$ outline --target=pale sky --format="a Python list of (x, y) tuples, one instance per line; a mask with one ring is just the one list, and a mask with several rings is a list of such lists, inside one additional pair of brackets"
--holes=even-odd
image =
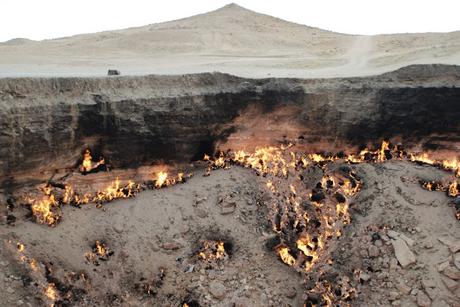
[[(152, 0), (0, 0), (0, 42), (19, 37), (38, 40), (72, 35), (139, 26), (186, 17), (214, 10), (232, 2), (228, 0), (168, 0), (164, 1)], [(344, 33), (357, 34), (370, 34), (420, 32), (446, 32), (460, 30), (460, 0), (290, 0), (273, 1), (267, 0), (239, 0), (234, 2), (249, 9), (298, 23)]]

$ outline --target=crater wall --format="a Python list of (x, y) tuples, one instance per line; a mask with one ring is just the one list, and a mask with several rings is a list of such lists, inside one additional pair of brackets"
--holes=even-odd
[(460, 66), (422, 65), (407, 67), (394, 72), (376, 76), (357, 78), (325, 79), (246, 79), (218, 73), (208, 73), (193, 75), (97, 78), (36, 78), (0, 79), (0, 185), (5, 186), (45, 179), (55, 170), (70, 169), (74, 167), (85, 148), (89, 147), (95, 155), (104, 155), (114, 167), (128, 167), (157, 162), (186, 162), (201, 158), (204, 153), (210, 153), (218, 147), (235, 149), (295, 142), (313, 150), (360, 145), (378, 142), (383, 138), (396, 139), (408, 146), (418, 146), (425, 149), (458, 150), (460, 126)]

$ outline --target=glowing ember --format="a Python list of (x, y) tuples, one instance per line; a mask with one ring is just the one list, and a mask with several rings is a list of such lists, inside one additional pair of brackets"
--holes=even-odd
[[(240, 150), (233, 152), (220, 152), (215, 159), (208, 155), (204, 156), (203, 160), (209, 163), (205, 175), (209, 175), (212, 169), (222, 168), (226, 169), (232, 164), (240, 165), (254, 170), (264, 176), (270, 175), (283, 178), (288, 178), (290, 173), (299, 175), (299, 170), (306, 169), (309, 165), (316, 164), (323, 168), (327, 167), (327, 163), (341, 160), (348, 163), (383, 162), (391, 158), (402, 159), (407, 158), (411, 161), (433, 165), (454, 172), (458, 177), (460, 173), (460, 163), (457, 159), (437, 161), (431, 158), (425, 153), (407, 153), (398, 146), (391, 147), (389, 141), (383, 141), (378, 149), (374, 151), (365, 148), (357, 155), (322, 155), (318, 153), (307, 154), (290, 150), (295, 145), (258, 147), (254, 152), (247, 152)], [(121, 198), (133, 197), (141, 190), (141, 186), (131, 181), (123, 185), (117, 177), (108, 187), (95, 193), (76, 193), (73, 187), (66, 185), (64, 193), (59, 198), (54, 194), (49, 186), (44, 188), (45, 196), (30, 200), (32, 212), (38, 222), (52, 226), (56, 225), (61, 216), (59, 210), (60, 205), (71, 204), (76, 206), (93, 202), (99, 204)], [(326, 190), (330, 190), (337, 184), (345, 195), (351, 197), (357, 194), (360, 189), (359, 178), (355, 178), (355, 174), (351, 173), (345, 178), (339, 178), (338, 182), (330, 178), (323, 178), (321, 184)], [(176, 177), (169, 177), (168, 172), (162, 171), (158, 173), (151, 187), (160, 188), (184, 182), (187, 176), (180, 172)], [(93, 163), (90, 150), (85, 150), (81, 167), (82, 171), (87, 172), (105, 163), (103, 158), (99, 162)], [(270, 180), (266, 185), (272, 193), (279, 192), (277, 187)], [(346, 212), (346, 206), (339, 206), (336, 211), (342, 215)], [(298, 193), (295, 188), (291, 188), (291, 192), (295, 197)], [(450, 196), (456, 195), (455, 189), (452, 185)], [(314, 201), (316, 207), (321, 207), (323, 203)], [(427, 183), (426, 188), (432, 190), (431, 186)], [(293, 203), (299, 202), (296, 199)]]
[(422, 163), (430, 165), (437, 166), (449, 171), (453, 171), (457, 177), (460, 177), (460, 161), (456, 159), (448, 160), (435, 160), (431, 158), (426, 153), (423, 153), (419, 154), (409, 154), (409, 156), (410, 160), (415, 162)]

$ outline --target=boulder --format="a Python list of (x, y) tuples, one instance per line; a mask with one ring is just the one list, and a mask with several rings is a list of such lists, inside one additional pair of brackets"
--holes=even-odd
[(182, 247), (180, 243), (172, 241), (173, 242), (167, 242), (162, 244), (161, 247), (162, 248), (166, 250), (176, 250), (181, 248)]
[(225, 287), (225, 286), (218, 282), (214, 281), (209, 285), (209, 291), (211, 295), (215, 298), (220, 300), (224, 298), (227, 290)]
[(406, 242), (402, 239), (398, 237), (394, 240), (391, 241), (392, 244), (394, 249), (395, 255), (401, 267), (405, 268), (411, 264), (415, 263), (416, 261), (415, 255), (413, 253), (409, 248)]

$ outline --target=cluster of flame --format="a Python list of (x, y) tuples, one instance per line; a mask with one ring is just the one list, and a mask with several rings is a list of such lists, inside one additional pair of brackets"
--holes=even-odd
[[(26, 248), (24, 244), (20, 242), (15, 243), (10, 240), (6, 242), (11, 245), (15, 245), (18, 257), (20, 262), (30, 271), (38, 274), (40, 270), (44, 270), (43, 265), (33, 258), (26, 255)], [(36, 283), (37, 287), (41, 289), (43, 296), (44, 301), (48, 303), (52, 307), (54, 306), (59, 297), (58, 292), (56, 286), (53, 282), (49, 282), (43, 279), (40, 283)]]
[[(329, 162), (341, 160), (351, 164), (367, 162), (383, 162), (390, 158), (397, 159), (403, 159), (435, 166), (454, 172), (456, 177), (460, 177), (460, 160), (439, 160), (431, 159), (427, 154), (407, 153), (398, 146), (390, 147), (390, 142), (384, 141), (378, 150), (372, 151), (366, 148), (358, 154), (343, 155), (329, 155), (297, 153), (288, 149), (294, 145), (280, 146), (271, 146), (260, 148), (251, 153), (240, 150), (225, 154), (221, 151), (215, 159), (205, 155), (203, 160), (209, 163), (205, 176), (210, 174), (210, 170), (218, 168), (227, 168), (234, 164), (254, 169), (258, 174), (287, 177), (289, 170), (314, 164), (325, 165)], [(123, 184), (117, 177), (108, 187), (95, 193), (77, 193), (73, 187), (65, 184), (64, 193), (55, 193), (50, 185), (43, 186), (43, 196), (38, 198), (28, 198), (32, 212), (38, 222), (52, 226), (56, 225), (61, 218), (60, 207), (64, 205), (82, 205), (90, 203), (102, 204), (116, 199), (133, 197), (145, 187), (130, 180)], [(161, 188), (185, 182), (186, 177), (192, 176), (180, 172), (174, 177), (170, 177), (167, 172), (161, 171), (154, 176), (153, 188)], [(93, 162), (90, 151), (86, 149), (80, 168), (81, 172), (88, 172), (105, 163), (103, 157), (97, 162)], [(457, 183), (455, 179), (448, 188), (434, 189), (448, 191), (450, 196), (454, 197), (458, 195)], [(341, 188), (347, 190), (346, 182)]]
[(28, 196), (26, 197), (26, 201), (31, 204), (31, 211), (37, 222), (51, 226), (55, 226), (60, 221), (62, 214), (60, 209), (62, 205), (73, 205), (77, 206), (92, 203), (96, 203), (100, 204), (120, 198), (126, 198), (135, 196), (140, 190), (140, 186), (131, 181), (124, 185), (123, 186), (117, 177), (110, 185), (103, 190), (93, 194), (89, 193), (81, 194), (77, 193), (71, 186), (67, 185), (64, 187), (64, 191), (59, 191), (63, 189), (54, 188), (48, 184), (44, 185), (41, 189), (43, 193), (42, 197), (37, 198)]
[[(458, 180), (452, 180), (454, 181), (448, 183), (433, 181), (426, 181), (428, 182), (421, 181), (421, 183), (422, 187), (429, 191), (440, 191), (444, 192), (450, 197), (458, 197), (460, 194), (459, 185), (457, 181)], [(460, 208), (456, 208), (456, 212), (455, 215), (457, 220), (460, 220)]]
[[(268, 204), (273, 229), (279, 236), (280, 242), (275, 248), (280, 259), (288, 265), (303, 273), (309, 272), (314, 265), (333, 261), (324, 256), (329, 252), (333, 239), (341, 236), (344, 226), (350, 223), (349, 206), (361, 187), (360, 179), (350, 168), (340, 169), (329, 169), (333, 161), (343, 165), (350, 165), (369, 162), (376, 163), (384, 162), (391, 159), (406, 160), (435, 166), (454, 173), (452, 182), (447, 185), (433, 182), (423, 183), (425, 189), (445, 191), (449, 197), (457, 197), (459, 193), (457, 177), (460, 177), (460, 163), (457, 159), (449, 160), (436, 160), (423, 153), (408, 153), (399, 146), (392, 146), (385, 140), (377, 150), (364, 149), (357, 154), (346, 154), (326, 155), (314, 153), (310, 154), (293, 150), (293, 145), (256, 148), (253, 152), (237, 151), (219, 152), (215, 158), (207, 155), (202, 159), (209, 164), (204, 175), (209, 175), (213, 169), (226, 169), (234, 165), (252, 169), (265, 180), (266, 191), (272, 195)], [(132, 197), (145, 188), (145, 183), (137, 184), (132, 181), (122, 184), (118, 178), (106, 188), (93, 194), (79, 194), (72, 187), (66, 185), (61, 193), (55, 192), (49, 184), (43, 188), (43, 197), (30, 200), (32, 212), (38, 222), (52, 226), (56, 225), (61, 217), (60, 206), (65, 205), (80, 205), (90, 203), (105, 203), (115, 199)], [(222, 242), (208, 242), (198, 256), (204, 260), (218, 260), (228, 257)], [(182, 172), (171, 178), (163, 171), (154, 175), (154, 180), (149, 184), (154, 188), (161, 188), (184, 182), (186, 178)], [(340, 303), (352, 295), (353, 289), (342, 291), (340, 296), (334, 294), (333, 286), (327, 285), (322, 288), (323, 301), (330, 303)], [(322, 179), (313, 186), (307, 187), (303, 182), (302, 173), (310, 167), (320, 168), (323, 173)], [(88, 172), (104, 163), (103, 159), (95, 163), (91, 161), (89, 150), (84, 156), (81, 170)], [(49, 284), (45, 292), (50, 298), (55, 294), (54, 285)], [(96, 255), (103, 251), (98, 249), (92, 253)], [(460, 220), (460, 211), (456, 217)]]
[(91, 288), (91, 282), (85, 272), (76, 272), (63, 270), (55, 267), (51, 261), (46, 262), (38, 261), (30, 256), (31, 253), (24, 243), (11, 240), (5, 240), (5, 247), (18, 257), (18, 260), (29, 273), (28, 274), (32, 281), (29, 286), (37, 291), (40, 295), (35, 297), (41, 299), (42, 303), (40, 305), (52, 307), (59, 306), (65, 306), (72, 305), (81, 299), (81, 294)]
[(86, 149), (84, 152), (82, 162), (79, 168), (80, 172), (84, 173), (88, 173), (102, 165), (105, 165), (105, 160), (104, 158), (100, 158), (100, 160), (96, 162), (93, 162), (93, 161), (90, 150)]
[(109, 257), (113, 255), (113, 251), (112, 251), (107, 247), (105, 243), (98, 240), (96, 240), (95, 243), (92, 248), (92, 251), (90, 252), (85, 253), (85, 257), (87, 261), (95, 265), (99, 265), (98, 259), (99, 260), (105, 261), (109, 259)]
[[(456, 160), (446, 160), (440, 161), (429, 158), (427, 154), (408, 153), (399, 146), (390, 147), (390, 143), (385, 140), (377, 150), (364, 149), (357, 154), (346, 155), (342, 154), (333, 155), (309, 154), (292, 150), (293, 145), (256, 148), (254, 152), (237, 151), (219, 152), (214, 159), (207, 155), (203, 159), (208, 162), (207, 175), (211, 170), (220, 168), (227, 169), (233, 165), (237, 165), (252, 169), (266, 181), (266, 187), (271, 196), (269, 205), (273, 229), (278, 235), (281, 241), (275, 248), (280, 259), (286, 264), (293, 267), (300, 272), (306, 273), (310, 271), (315, 264), (333, 262), (325, 256), (328, 252), (332, 239), (341, 236), (344, 226), (350, 223), (349, 207), (350, 203), (360, 190), (361, 186), (360, 178), (348, 167), (341, 169), (329, 169), (330, 162), (337, 162), (337, 165), (349, 165), (368, 162), (379, 163), (392, 159), (412, 161), (418, 163), (432, 165), (454, 173), (454, 180), (443, 190), (447, 192), (448, 196), (455, 197), (459, 195), (458, 186), (456, 177), (460, 177), (460, 162)], [(357, 292), (345, 282), (339, 291), (334, 291), (333, 286), (323, 281), (317, 281), (316, 285), (321, 285), (321, 293), (324, 303), (328, 305), (343, 303)], [(323, 172), (323, 177), (315, 186), (306, 187), (302, 180), (302, 172), (310, 167), (319, 167)]]
[[(295, 233), (299, 234), (291, 244), (280, 243), (276, 248), (278, 255), (284, 263), (297, 267), (303, 271), (308, 271), (319, 258), (320, 251), (325, 249), (327, 239), (341, 235), (341, 227), (351, 221), (348, 212), (349, 203), (346, 196), (354, 196), (359, 190), (361, 185), (358, 177), (351, 171), (337, 175), (327, 170), (327, 163), (336, 160), (333, 156), (328, 157), (317, 154), (303, 154), (289, 150), (293, 145), (288, 146), (257, 148), (252, 154), (243, 151), (231, 152), (226, 154), (220, 153), (214, 161), (207, 156), (205, 160), (209, 162), (208, 169), (227, 168), (234, 164), (253, 169), (266, 180), (266, 187), (272, 194), (273, 203), (271, 204), (273, 219), (273, 230), (281, 235), (285, 233), (291, 234)], [(310, 166), (319, 166), (324, 172), (323, 178), (312, 191), (308, 191), (300, 179), (303, 170)], [(321, 223), (321, 231), (315, 234), (308, 233), (309, 221), (317, 219), (316, 223)], [(315, 200), (315, 188), (320, 193), (324, 194), (324, 198), (320, 200)], [(311, 208), (305, 208), (305, 201), (309, 201)], [(293, 256), (293, 248), (298, 253)]]
[[(446, 193), (448, 197), (455, 198), (460, 198), (460, 192), (458, 180), (457, 178), (460, 178), (460, 161), (456, 159), (450, 160), (445, 160), (439, 161), (429, 158), (427, 154), (422, 154), (416, 155), (410, 154), (410, 160), (421, 163), (432, 165), (454, 173), (453, 179), (449, 182), (442, 182), (430, 181), (426, 182), (422, 181), (421, 182), (422, 187), (430, 191), (441, 191)], [(460, 221), (460, 208), (457, 204), (455, 215), (456, 219)]]
[(214, 262), (227, 259), (228, 257), (227, 251), (225, 249), (224, 242), (222, 241), (206, 240), (203, 244), (203, 245), (198, 254), (198, 255), (201, 260), (210, 262)]
[(26, 202), (30, 204), (31, 211), (37, 222), (54, 227), (60, 221), (62, 214), (60, 209), (64, 205), (71, 205), (78, 206), (92, 203), (101, 204), (113, 201), (113, 200), (123, 198), (130, 198), (135, 196), (141, 191), (150, 187), (158, 189), (185, 182), (185, 180), (194, 174), (183, 175), (185, 173), (178, 173), (175, 177), (169, 176), (167, 172), (161, 171), (153, 176), (155, 179), (149, 185), (136, 183), (130, 180), (125, 183), (121, 182), (118, 177), (108, 185), (105, 189), (92, 193), (78, 193), (71, 185), (66, 185), (62, 188), (58, 187), (54, 187), (49, 184), (45, 184), (41, 189), (42, 193), (42, 197), (35, 197), (29, 196), (25, 197)]
[(459, 189), (457, 181), (453, 181), (447, 184), (442, 183), (444, 182), (431, 181), (425, 182), (421, 181), (422, 187), (423, 187), (427, 190), (432, 191), (439, 191), (446, 192), (448, 196), (454, 197), (458, 195), (459, 195)]

